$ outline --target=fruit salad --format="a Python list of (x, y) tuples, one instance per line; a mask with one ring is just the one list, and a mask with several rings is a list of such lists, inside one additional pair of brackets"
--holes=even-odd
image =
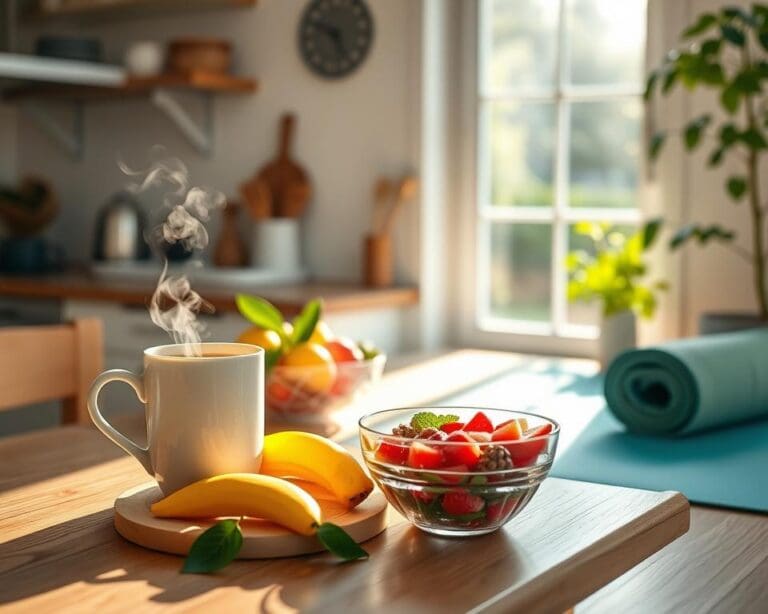
[(458, 410), (465, 415), (427, 411), (389, 410), (398, 414), (399, 423), (388, 433), (370, 428), (368, 417), (361, 421), (361, 439), (365, 459), (374, 478), (394, 506), (422, 529), (442, 534), (477, 534), (494, 530), (510, 519), (526, 505), (549, 470), (554, 455), (558, 432), (557, 424), (540, 416), (497, 410), (480, 411)]
[(265, 349), (267, 374), (266, 395), (267, 405), (271, 412), (280, 414), (284, 417), (306, 420), (323, 420), (326, 414), (380, 377), (387, 358), (370, 342), (353, 340), (336, 334), (322, 318), (322, 301), (318, 299), (308, 302), (292, 321), (285, 320), (280, 311), (266, 300), (254, 296), (238, 295), (236, 301), (239, 311), (252, 325), (239, 336), (238, 342), (260, 346)]

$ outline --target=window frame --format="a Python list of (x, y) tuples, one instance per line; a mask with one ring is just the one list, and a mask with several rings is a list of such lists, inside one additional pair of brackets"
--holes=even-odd
[[(494, 223), (544, 223), (553, 225), (552, 263), (563, 262), (567, 251), (567, 227), (570, 222), (589, 220), (636, 224), (642, 219), (647, 168), (643, 155), (639, 162), (638, 208), (632, 209), (567, 209), (569, 151), (565, 151), (568, 141), (570, 102), (621, 100), (641, 97), (642, 86), (586, 86), (564, 87), (560, 77), (564, 64), (564, 48), (565, 10), (559, 10), (555, 91), (524, 91), (486, 92), (482, 73), (483, 60), (490, 47), (490, 40), (480, 41), (482, 19), (487, 19), (491, 4), (490, 0), (472, 0), (463, 4), (462, 94), (460, 102), (460, 159), (456, 160), (460, 169), (458, 197), (463, 204), (458, 215), (460, 254), (465, 255), (457, 263), (461, 301), (458, 307), (458, 340), (461, 344), (545, 354), (558, 354), (578, 356), (595, 356), (598, 327), (566, 323), (566, 290), (567, 274), (563, 267), (553, 266), (551, 280), (551, 320), (541, 323), (494, 318), (487, 313), (489, 282), (490, 233)], [(517, 102), (553, 102), (556, 110), (556, 136), (553, 187), (555, 196), (552, 208), (526, 207), (495, 207), (483, 193), (489, 181), (480, 181), (481, 173), (490, 169), (488, 132), (481, 127), (487, 121), (490, 103), (498, 100), (509, 100)], [(647, 36), (643, 57), (648, 58), (651, 39)], [(644, 147), (645, 130), (641, 136), (641, 147)]]

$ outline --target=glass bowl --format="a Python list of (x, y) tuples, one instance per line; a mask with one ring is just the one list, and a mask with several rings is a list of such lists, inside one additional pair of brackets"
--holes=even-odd
[(387, 356), (380, 354), (368, 360), (337, 363), (335, 375), (329, 387), (326, 367), (308, 366), (290, 366), (276, 365), (268, 372), (266, 388), (266, 404), (269, 412), (287, 420), (305, 422), (326, 422), (330, 414), (340, 407), (352, 401), (382, 376)]
[[(359, 422), (360, 440), (364, 460), (373, 478), (393, 506), (414, 525), (427, 532), (444, 536), (469, 536), (486, 534), (497, 530), (525, 508), (550, 470), (555, 453), (560, 429), (555, 421), (532, 413), (495, 409), (458, 407), (427, 407), (384, 410), (364, 416)], [(459, 423), (465, 424), (481, 411), (495, 427), (502, 425), (506, 427), (491, 433), (474, 432), (463, 435), (433, 435), (432, 439), (413, 438), (393, 435), (392, 428), (400, 424), (409, 424), (412, 416), (420, 412), (459, 415)], [(492, 461), (499, 456), (503, 459), (500, 464)], [(522, 435), (520, 439), (509, 438)]]

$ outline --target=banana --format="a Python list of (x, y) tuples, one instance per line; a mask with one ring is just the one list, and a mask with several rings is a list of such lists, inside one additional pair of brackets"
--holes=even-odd
[(373, 491), (373, 483), (360, 466), (355, 458), (341, 446), (323, 437), (311, 433), (292, 431), (285, 431), (268, 435), (265, 439), (260, 473), (273, 476), (297, 478), (320, 485), (334, 495), (339, 501), (350, 509), (362, 502)]
[(156, 517), (189, 518), (210, 518), (224, 516), (245, 516), (266, 519), (303, 535), (313, 535), (322, 521), (322, 514), (318, 502), (299, 487), (285, 480), (265, 475), (246, 473), (232, 473), (204, 479), (184, 487), (152, 505), (150, 510)]

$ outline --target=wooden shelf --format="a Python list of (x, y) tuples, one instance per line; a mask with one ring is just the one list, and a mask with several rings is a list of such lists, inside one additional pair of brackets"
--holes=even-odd
[[(221, 312), (236, 311), (234, 296), (236, 292), (245, 292), (262, 296), (274, 304), (279, 310), (287, 315), (295, 315), (307, 301), (319, 296), (324, 298), (326, 312), (334, 313), (351, 311), (411, 307), (419, 303), (419, 293), (416, 287), (397, 287), (374, 289), (353, 283), (313, 281), (297, 284), (270, 285), (247, 287), (233, 287), (227, 290), (198, 288), (208, 302)], [(0, 276), (0, 296), (35, 298), (107, 301), (122, 304), (147, 306), (153, 291), (153, 284), (138, 284), (116, 283), (98, 280), (84, 274), (67, 273), (47, 276)]]
[(157, 90), (164, 89), (186, 90), (224, 94), (251, 93), (257, 90), (258, 85), (256, 80), (248, 78), (216, 73), (195, 72), (184, 75), (170, 74), (147, 78), (128, 77), (122, 85), (113, 86), (99, 86), (60, 84), (46, 84), (22, 86), (7, 90), (3, 97), (8, 100), (33, 99), (50, 100), (54, 99), (77, 100), (91, 100), (123, 98), (127, 95), (148, 95)]
[(92, 19), (106, 19), (132, 17), (146, 17), (150, 15), (179, 13), (194, 10), (201, 10), (231, 8), (248, 8), (256, 5), (257, 0), (102, 0), (98, 3), (91, 0), (67, 0), (58, 8), (48, 8), (44, 6), (26, 11), (23, 15), (24, 21), (80, 20), (85, 18)]

